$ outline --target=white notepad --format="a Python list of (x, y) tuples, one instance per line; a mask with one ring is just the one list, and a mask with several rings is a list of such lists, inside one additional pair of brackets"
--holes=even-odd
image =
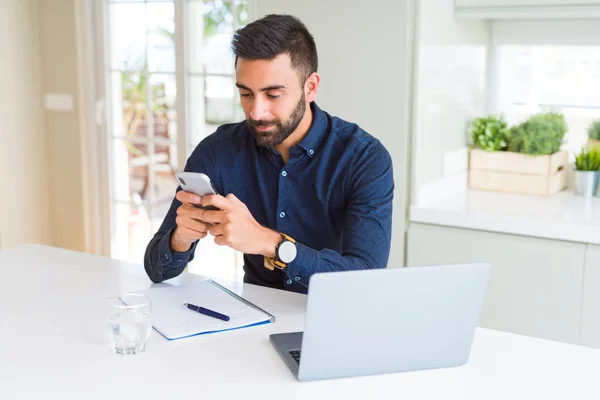
[[(217, 332), (259, 325), (274, 322), (275, 317), (257, 306), (225, 288), (212, 280), (208, 280), (203, 282), (172, 287), (158, 287), (150, 289), (143, 293), (151, 297), (152, 307), (152, 323), (154, 328), (167, 339), (174, 340), (197, 335)], [(230, 317), (230, 321), (224, 321), (195, 312), (185, 307), (183, 303), (189, 303), (212, 310)]]

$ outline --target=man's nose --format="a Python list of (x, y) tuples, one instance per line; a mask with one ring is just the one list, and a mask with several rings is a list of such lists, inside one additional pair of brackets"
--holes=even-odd
[(266, 118), (264, 117), (268, 117), (269, 113), (268, 103), (264, 100), (257, 96), (254, 101), (251, 108), (250, 113), (250, 117), (254, 120), (261, 120)]

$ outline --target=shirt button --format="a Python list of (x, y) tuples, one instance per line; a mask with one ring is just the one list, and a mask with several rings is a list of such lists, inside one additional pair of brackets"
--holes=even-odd
[(300, 281), (301, 279), (301, 277), (300, 276), (296, 276), (294, 279), (296, 280), (294, 281)]
[(283, 177), (286, 177), (287, 176), (287, 172), (285, 171), (283, 171), (282, 174)]
[(313, 155), (314, 154), (314, 150), (312, 149), (310, 149), (309, 152), (310, 155)]
[(279, 214), (280, 218), (284, 218), (286, 215), (286, 213), (284, 212), (282, 212)]
[(289, 285), (290, 285), (294, 282), (290, 279), (288, 279), (286, 283)]

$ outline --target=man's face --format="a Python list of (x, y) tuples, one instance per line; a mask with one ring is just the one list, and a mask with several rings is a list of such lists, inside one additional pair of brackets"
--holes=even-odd
[(288, 54), (282, 54), (271, 60), (250, 60), (239, 58), (236, 67), (236, 84), (239, 89), (241, 104), (245, 114), (249, 128), (253, 134), (258, 144), (265, 147), (276, 146), (280, 144), (293, 133), (304, 116), (306, 109), (304, 86), (300, 84), (298, 71), (293, 68)]

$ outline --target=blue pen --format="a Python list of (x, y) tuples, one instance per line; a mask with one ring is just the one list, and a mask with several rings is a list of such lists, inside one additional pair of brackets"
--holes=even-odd
[(189, 309), (202, 314), (205, 315), (225, 321), (229, 321), (230, 317), (226, 315), (218, 313), (218, 312), (207, 309), (206, 308), (197, 306), (192, 304), (184, 303), (185, 306)]

